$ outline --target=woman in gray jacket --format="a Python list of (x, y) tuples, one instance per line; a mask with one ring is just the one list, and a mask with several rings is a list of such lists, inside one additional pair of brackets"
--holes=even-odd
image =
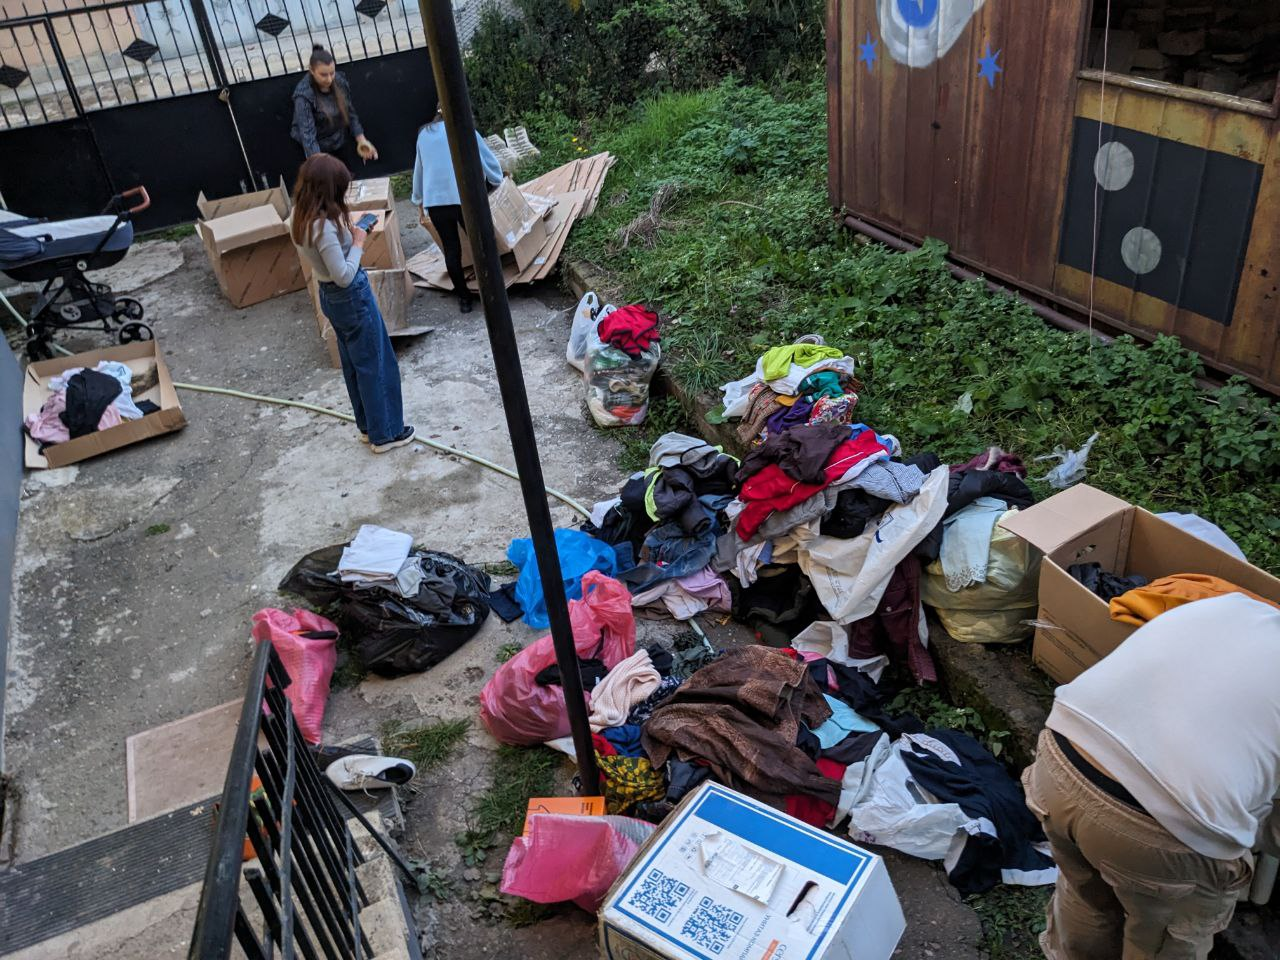
[(301, 167), (293, 196), (292, 239), (318, 281), (321, 308), (334, 329), (346, 386), (361, 439), (372, 444), (373, 453), (382, 453), (413, 441), (414, 427), (404, 424), (399, 367), (377, 303), (361, 263), (366, 232), (353, 225), (344, 199), (352, 177), (343, 162), (323, 152), (309, 157)]

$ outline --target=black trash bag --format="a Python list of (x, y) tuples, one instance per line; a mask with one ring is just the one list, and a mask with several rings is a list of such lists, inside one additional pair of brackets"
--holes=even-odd
[(447, 553), (415, 550), (409, 556), (418, 558), (424, 575), (417, 597), (410, 599), (379, 586), (358, 588), (335, 575), (345, 544), (339, 544), (312, 552), (297, 563), (280, 583), (279, 589), (298, 595), (320, 609), (333, 608), (333, 615), (344, 635), (354, 643), (355, 653), (370, 672), (389, 678), (428, 670), (452, 653), (477, 633), (490, 612), (488, 597), (491, 587), (489, 576)]

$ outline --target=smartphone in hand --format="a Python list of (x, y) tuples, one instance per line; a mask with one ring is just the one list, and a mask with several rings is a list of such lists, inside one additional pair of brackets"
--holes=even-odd
[(367, 213), (356, 222), (355, 226), (359, 229), (367, 232), (377, 224), (378, 218), (376, 214), (371, 213)]

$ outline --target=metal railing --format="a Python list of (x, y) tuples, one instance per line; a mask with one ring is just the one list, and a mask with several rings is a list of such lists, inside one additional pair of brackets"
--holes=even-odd
[(264, 642), (256, 650), (218, 813), (218, 821), (189, 952), (189, 960), (224, 960), (232, 955), (233, 936), (248, 960), (266, 960), (276, 955), (287, 960), (299, 955), (309, 960), (348, 960), (372, 956), (369, 942), (359, 923), (359, 911), (369, 903), (354, 870), (363, 859), (301, 734), (284, 691), (291, 681), (272, 645)]
[(302, 73), (316, 43), (326, 46), (341, 64), (421, 47), (425, 42), (417, 0), (279, 0), (273, 13), (251, 0), (108, 0), (65, 7), (69, 0), (23, 0), (5, 5), (8, 12), (21, 8), (21, 15), (0, 19), (0, 129), (45, 123), (123, 105), (224, 88), (236, 83)]

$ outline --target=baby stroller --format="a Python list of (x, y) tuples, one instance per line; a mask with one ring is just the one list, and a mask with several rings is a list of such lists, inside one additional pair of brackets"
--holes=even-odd
[[(29, 317), (27, 356), (34, 361), (52, 357), (52, 335), (58, 329), (101, 327), (105, 334), (115, 333), (120, 343), (154, 339), (151, 327), (142, 321), (143, 307), (136, 299), (115, 296), (109, 286), (89, 281), (84, 272), (109, 267), (122, 261), (132, 243), (134, 232), (131, 216), (148, 208), (151, 202), (145, 188), (140, 186), (113, 196), (101, 215), (53, 222), (28, 218), (0, 209), (0, 272), (19, 282), (44, 282)], [(133, 206), (126, 206), (134, 196), (141, 199)]]

